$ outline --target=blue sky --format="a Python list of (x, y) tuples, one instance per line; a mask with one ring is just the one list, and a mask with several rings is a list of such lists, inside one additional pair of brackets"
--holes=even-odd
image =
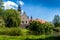
[[(33, 18), (37, 18), (42, 19), (48, 21), (52, 21), (54, 17), (54, 15), (58, 15), (56, 14), (60, 15), (60, 0), (20, 0), (24, 2), (24, 5), (20, 7), (26, 12), (26, 13), (29, 17), (32, 16)], [(15, 2), (15, 4), (17, 0), (9, 0), (10, 1)], [(4, 0), (4, 2), (8, 1), (8, 0)]]

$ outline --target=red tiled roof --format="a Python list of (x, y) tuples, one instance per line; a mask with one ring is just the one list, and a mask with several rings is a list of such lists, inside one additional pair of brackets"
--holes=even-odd
[[(32, 21), (37, 21), (41, 23), (46, 23), (46, 21), (45, 20), (41, 20), (41, 19), (34, 19), (34, 20), (32, 20)], [(31, 21), (31, 20), (30, 21)]]

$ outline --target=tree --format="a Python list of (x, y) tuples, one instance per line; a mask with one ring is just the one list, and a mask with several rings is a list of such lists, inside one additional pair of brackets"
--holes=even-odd
[(31, 32), (31, 34), (36, 34), (34, 35), (40, 34), (42, 29), (41, 29), (40, 25), (41, 27), (41, 23), (36, 21), (31, 21), (29, 27), (28, 28)]
[(0, 8), (3, 8), (3, 0), (0, 0)]
[(37, 21), (31, 21), (29, 27), (28, 26), (29, 30), (33, 33), (32, 34), (34, 33), (35, 34), (47, 34), (52, 32), (54, 25), (51, 23), (47, 22), (43, 24)]
[(11, 27), (16, 27), (20, 26), (20, 13), (17, 11), (13, 9), (7, 9), (4, 13), (4, 18), (6, 25), (4, 26)]
[(4, 11), (1, 7), (0, 10), (0, 16), (3, 16)]
[(6, 26), (5, 25), (5, 23), (3, 17), (4, 10), (0, 8), (0, 27)]
[(55, 15), (53, 21), (53, 22), (55, 26), (56, 27), (60, 26), (60, 16), (59, 15)]
[(51, 33), (53, 31), (54, 25), (53, 23), (47, 22), (46, 23), (42, 25), (45, 25), (41, 27), (44, 27), (44, 32), (47, 33)]

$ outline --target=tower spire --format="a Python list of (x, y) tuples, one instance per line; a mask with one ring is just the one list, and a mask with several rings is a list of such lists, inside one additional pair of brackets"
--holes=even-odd
[(21, 7), (19, 3), (18, 7), (18, 11), (22, 12), (21, 11)]
[[(21, 5), (19, 4), (19, 0), (17, 0), (18, 8), (18, 10), (21, 14)], [(22, 0), (20, 0), (20, 1), (21, 1)]]

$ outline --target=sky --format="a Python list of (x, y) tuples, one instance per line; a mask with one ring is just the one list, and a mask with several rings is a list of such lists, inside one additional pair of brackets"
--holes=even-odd
[(31, 17), (32, 16), (35, 20), (37, 18), (48, 21), (52, 21), (55, 15), (58, 15), (56, 14), (60, 15), (60, 0), (18, 0), (20, 1), (14, 0), (4, 0), (4, 3), (5, 9), (11, 9), (9, 8), (17, 9), (18, 5), (17, 6), (18, 2), (17, 4), (18, 1), (21, 5), (22, 12), (23, 11), (25, 11), (28, 16)]

